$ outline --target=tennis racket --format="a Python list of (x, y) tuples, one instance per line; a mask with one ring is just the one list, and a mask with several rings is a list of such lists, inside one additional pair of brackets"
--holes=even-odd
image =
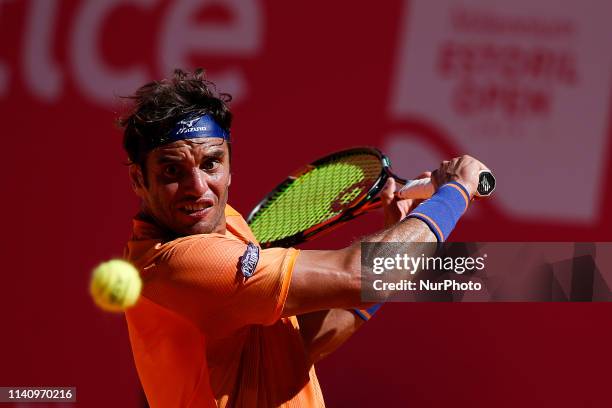
[[(392, 174), (390, 160), (381, 152), (375, 148), (359, 147), (333, 153), (309, 164), (290, 175), (270, 193), (252, 210), (247, 219), (251, 229), (263, 248), (274, 247), (288, 247), (310, 240), (315, 236), (339, 226), (358, 216), (381, 206), (380, 193), (389, 177), (393, 178), (404, 186), (395, 193), (401, 198), (425, 199), (430, 197), (436, 190), (429, 179), (407, 180)], [(482, 171), (480, 175), (477, 196), (489, 196), (495, 188), (495, 178), (490, 171)]]

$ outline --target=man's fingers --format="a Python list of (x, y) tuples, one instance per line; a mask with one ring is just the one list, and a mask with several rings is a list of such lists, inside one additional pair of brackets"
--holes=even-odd
[(463, 155), (458, 157), (453, 158), (449, 161), (442, 161), (438, 169), (432, 173), (431, 179), (436, 189), (440, 186), (449, 182), (454, 181), (461, 183), (466, 189), (471, 197), (477, 193), (479, 171), (485, 168), (484, 164), (471, 156), (467, 155)]
[(388, 205), (392, 202), (394, 198), (394, 194), (396, 186), (395, 180), (391, 177), (389, 177), (386, 182), (381, 192), (381, 200), (383, 204)]
[(440, 173), (439, 169), (435, 169), (437, 170), (432, 171), (430, 177), (435, 190), (437, 190), (440, 185), (440, 179), (439, 181)]

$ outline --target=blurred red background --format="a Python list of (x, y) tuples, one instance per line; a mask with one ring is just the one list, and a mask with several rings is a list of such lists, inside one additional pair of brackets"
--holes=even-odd
[[(87, 291), (90, 270), (98, 261), (121, 255), (138, 204), (129, 187), (120, 132), (113, 122), (124, 107), (118, 95), (127, 95), (148, 80), (164, 77), (175, 67), (205, 67), (220, 89), (234, 94), (233, 175), (230, 203), (246, 216), (263, 195), (295, 168), (331, 151), (358, 145), (378, 146), (391, 155), (398, 173), (410, 176), (437, 167), (437, 161), (465, 152), (479, 157), (497, 173), (499, 190), (494, 200), (475, 204), (453, 235), (454, 240), (503, 241), (610, 241), (612, 218), (606, 211), (612, 203), (610, 144), (611, 28), (604, 22), (612, 7), (605, 1), (569, 2), (475, 1), (466, 6), (457, 1), (391, 0), (375, 6), (372, 2), (174, 1), (150, 0), (110, 1), (0, 0), (0, 93), (5, 159), (2, 210), (5, 237), (2, 247), (4, 289), (0, 301), (2, 332), (0, 351), (0, 386), (76, 386), (79, 405), (93, 407), (143, 405), (123, 317), (104, 313), (94, 308)], [(500, 407), (523, 406), (609, 406), (607, 371), (612, 363), (612, 328), (607, 304), (389, 304), (347, 344), (317, 367), (328, 406)], [(372, 215), (307, 246), (311, 248), (337, 248), (380, 226), (379, 215)]]

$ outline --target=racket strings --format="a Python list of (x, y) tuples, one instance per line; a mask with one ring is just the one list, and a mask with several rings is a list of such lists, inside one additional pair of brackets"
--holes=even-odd
[(250, 224), (252, 231), (262, 244), (269, 243), (293, 236), (330, 220), (342, 213), (345, 209), (350, 208), (363, 198), (380, 176), (382, 168), (380, 160), (377, 156), (368, 154), (353, 154), (336, 158), (319, 164), (275, 192), (253, 217)]

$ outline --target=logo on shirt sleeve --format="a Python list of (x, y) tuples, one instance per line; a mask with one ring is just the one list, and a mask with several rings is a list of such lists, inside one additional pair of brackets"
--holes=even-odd
[(251, 277), (254, 273), (258, 264), (260, 251), (258, 246), (257, 246), (251, 242), (249, 242), (246, 249), (244, 253), (240, 258), (240, 269), (242, 273), (245, 278), (245, 280)]

